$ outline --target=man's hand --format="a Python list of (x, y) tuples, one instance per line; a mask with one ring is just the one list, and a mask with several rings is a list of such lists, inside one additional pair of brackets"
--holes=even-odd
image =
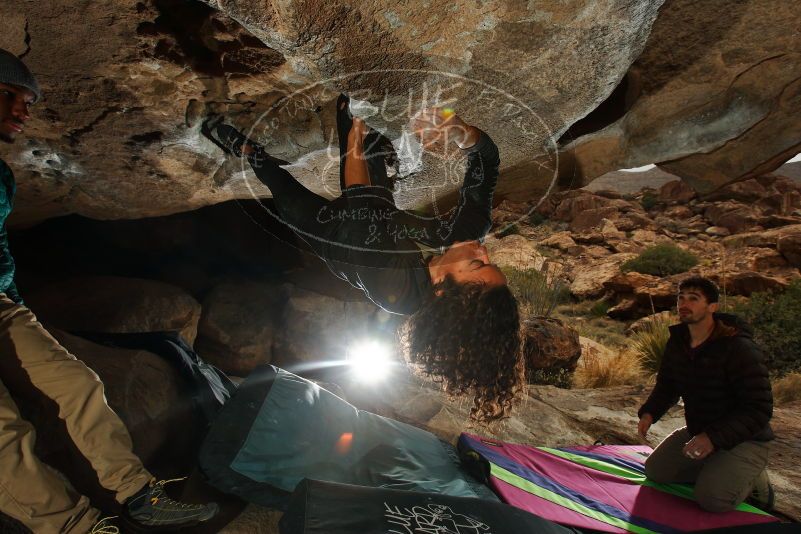
[(462, 150), (474, 145), (480, 139), (480, 130), (466, 123), (450, 108), (435, 107), (426, 109), (414, 116), (412, 120), (412, 129), (419, 136), (424, 149), (431, 149), (438, 146), (446, 146), (450, 141), (454, 141)]
[(645, 439), (650, 427), (653, 423), (653, 419), (652, 415), (648, 413), (644, 413), (640, 419), (638, 425), (638, 433), (643, 440)]
[(702, 460), (714, 452), (715, 448), (710, 439), (706, 433), (700, 433), (692, 438), (691, 440), (686, 443), (683, 449), (683, 453), (689, 458), (696, 460)]

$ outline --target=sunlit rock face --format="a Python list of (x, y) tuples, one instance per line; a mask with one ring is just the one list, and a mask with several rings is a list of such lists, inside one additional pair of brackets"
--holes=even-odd
[(642, 51), (662, 2), (651, 0), (500, 2), (446, 1), (389, 2), (297, 1), (149, 0), (136, 3), (107, 0), (80, 3), (56, 0), (47, 3), (29, 2), (0, 6), (0, 45), (23, 56), (42, 84), (45, 97), (35, 110), (25, 137), (1, 154), (15, 169), (21, 187), (13, 224), (26, 224), (69, 212), (103, 219), (144, 217), (183, 211), (234, 198), (270, 195), (238, 161), (223, 158), (219, 149), (199, 135), (201, 118), (212, 112), (221, 113), (266, 144), (271, 153), (292, 164), (291, 172), (314, 191), (329, 196), (337, 195), (336, 154), (325, 149), (335, 145), (334, 99), (343, 89), (370, 104), (354, 111), (391, 138), (402, 157), (396, 189), (397, 203), (405, 208), (427, 204), (459, 186), (462, 164), (448, 157), (426, 157), (403, 135), (410, 114), (425, 104), (449, 101), (468, 120), (488, 131), (500, 146), (505, 171), (544, 157), (545, 171), (506, 181), (527, 194), (542, 194), (555, 178), (555, 140), (607, 98)]
[(801, 13), (793, 3), (780, 0), (707, 1), (669, 0), (664, 3), (644, 50), (617, 91), (617, 97), (609, 100), (594, 116), (594, 124), (573, 127), (575, 141), (563, 139), (565, 159), (576, 160), (572, 170), (584, 185), (607, 171), (653, 163), (681, 177), (701, 193), (707, 193), (733, 181), (754, 177), (774, 170), (801, 150), (801, 35)]

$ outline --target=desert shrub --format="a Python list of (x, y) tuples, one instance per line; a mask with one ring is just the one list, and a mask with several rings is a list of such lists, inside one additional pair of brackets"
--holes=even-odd
[(591, 300), (574, 302), (570, 301), (557, 307), (553, 316), (568, 324), (576, 330), (580, 336), (592, 339), (608, 347), (621, 347), (630, 345), (630, 339), (623, 333), (627, 325), (620, 321), (614, 320), (606, 316), (593, 316), (590, 311), (597, 303)]
[(772, 385), (773, 396), (775, 405), (780, 405), (795, 401), (801, 400), (801, 373), (794, 372), (774, 381)]
[(795, 279), (784, 292), (761, 292), (752, 294), (747, 302), (735, 304), (735, 311), (753, 326), (755, 333), (755, 340), (764, 350), (767, 365), (774, 375), (782, 375), (801, 368), (801, 320), (801, 279)]
[(639, 329), (631, 335), (632, 349), (643, 367), (648, 370), (654, 371), (658, 371), (669, 337), (669, 327), (671, 323), (671, 318), (661, 315), (656, 315)]
[(569, 371), (565, 369), (536, 369), (538, 370), (528, 371), (527, 376), (528, 382), (531, 384), (546, 385), (552, 385), (564, 389), (569, 389), (571, 386), (571, 375)]
[(602, 299), (597, 301), (590, 307), (589, 312), (592, 317), (606, 317), (608, 312), (612, 307), (612, 303), (606, 299)]
[(620, 267), (623, 272), (633, 271), (662, 277), (685, 272), (698, 264), (698, 258), (693, 254), (674, 245), (667, 243), (662, 243), (646, 249), (637, 257), (626, 262)]
[(648, 211), (655, 207), (659, 202), (658, 197), (655, 193), (651, 192), (647, 192), (643, 194), (640, 203), (644, 210)]
[(582, 356), (573, 376), (572, 387), (581, 389), (607, 387), (621, 385), (643, 384), (644, 372), (640, 359), (636, 353), (630, 350), (622, 350), (608, 355), (591, 352)]
[(547, 221), (547, 218), (539, 212), (533, 211), (528, 217), (528, 222), (530, 226), (537, 226), (542, 224)]
[(520, 303), (524, 313), (531, 315), (549, 317), (556, 306), (568, 300), (570, 295), (568, 288), (557, 279), (549, 277), (535, 269), (527, 269), (523, 270), (512, 268), (502, 269), (507, 278), (509, 287)]
[(499, 232), (495, 235), (499, 239), (511, 235), (515, 234), (519, 234), (519, 228), (517, 224), (511, 224), (504, 228)]
[(605, 317), (603, 318), (593, 318), (589, 320), (578, 319), (570, 324), (576, 329), (580, 336), (592, 339), (608, 347), (623, 347), (629, 345), (629, 339), (624, 333), (625, 324)]

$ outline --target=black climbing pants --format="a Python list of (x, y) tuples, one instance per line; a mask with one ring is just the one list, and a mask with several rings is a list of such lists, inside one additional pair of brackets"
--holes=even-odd
[(267, 154), (260, 145), (252, 144), (255, 149), (248, 157), (249, 162), (259, 180), (270, 189), (275, 203), (278, 217), (300, 237), (309, 244), (316, 254), (322, 257), (329, 256), (332, 247), (324, 245), (333, 243), (348, 245), (347, 240), (348, 233), (339, 231), (341, 220), (332, 221), (328, 216), (320, 217), (321, 213), (330, 213), (340, 206), (347, 207), (349, 198), (359, 197), (363, 203), (365, 197), (375, 197), (383, 200), (382, 205), (393, 207), (392, 185), (387, 175), (384, 154), (378, 149), (379, 143), (376, 134), (371, 132), (365, 139), (365, 157), (367, 162), (371, 185), (367, 186), (358, 185), (345, 188), (343, 171), (346, 154), (340, 153), (340, 184), (342, 196), (336, 199), (330, 200), (314, 193), (306, 188)]

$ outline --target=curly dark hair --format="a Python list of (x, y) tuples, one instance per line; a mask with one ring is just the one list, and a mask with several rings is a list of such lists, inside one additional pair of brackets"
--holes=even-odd
[(514, 399), (525, 383), (525, 361), (521, 349), (520, 320), (517, 301), (507, 285), (491, 287), (476, 283), (457, 283), (450, 275), (433, 287), (433, 291), (418, 311), (406, 321), (401, 334), (401, 344), (408, 362), (418, 365), (424, 374), (432, 376), (445, 385), (447, 391), (452, 394), (472, 393), (475, 399), (470, 415), (476, 421), (487, 422), (509, 416)]

